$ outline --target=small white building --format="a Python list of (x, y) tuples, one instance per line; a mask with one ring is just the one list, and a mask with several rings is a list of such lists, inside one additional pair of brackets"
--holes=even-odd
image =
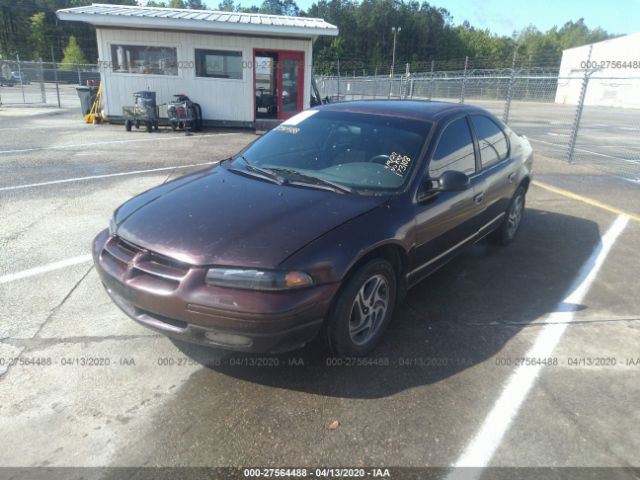
[[(591, 75), (585, 97), (585, 105), (622, 107), (631, 108), (640, 108), (640, 32), (628, 35), (564, 50), (562, 58), (555, 100), (556, 103), (575, 105), (579, 102), (581, 87), (586, 69), (598, 69)], [(589, 52), (592, 47), (590, 59)]]
[(122, 107), (134, 104), (133, 93), (142, 90), (156, 91), (158, 105), (171, 101), (174, 94), (185, 94), (201, 105), (206, 125), (253, 126), (258, 119), (284, 119), (310, 106), (313, 40), (321, 35), (336, 36), (339, 29), (321, 19), (246, 13), (97, 4), (56, 11), (59, 19), (92, 23), (96, 28), (100, 70), (104, 92), (104, 110), (111, 122), (122, 120)]

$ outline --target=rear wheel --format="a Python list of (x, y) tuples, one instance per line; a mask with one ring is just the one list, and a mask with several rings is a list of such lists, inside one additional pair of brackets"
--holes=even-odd
[(342, 357), (365, 355), (376, 347), (385, 331), (391, 319), (396, 301), (397, 283), (394, 269), (390, 263), (383, 259), (373, 259), (358, 269), (347, 282), (339, 294), (337, 300), (330, 313), (324, 328), (323, 334), (331, 352)]
[(526, 191), (524, 186), (520, 186), (516, 191), (511, 201), (507, 210), (506, 215), (500, 227), (491, 234), (490, 239), (496, 244), (504, 246), (508, 245), (513, 242), (519, 229), (524, 214), (525, 202), (525, 197)]
[(132, 124), (131, 120), (125, 120), (125, 128), (127, 132), (130, 132), (132, 128)]
[(194, 103), (194, 107), (196, 112), (197, 117), (196, 122), (196, 130), (201, 131), (203, 127), (203, 125), (202, 110), (200, 105), (196, 103)]

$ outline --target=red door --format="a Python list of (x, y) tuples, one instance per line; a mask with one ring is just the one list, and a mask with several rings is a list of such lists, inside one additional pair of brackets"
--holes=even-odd
[(277, 118), (283, 120), (288, 118), (303, 110), (304, 76), (304, 52), (282, 52), (278, 52), (277, 65), (277, 83), (278, 87), (277, 92)]

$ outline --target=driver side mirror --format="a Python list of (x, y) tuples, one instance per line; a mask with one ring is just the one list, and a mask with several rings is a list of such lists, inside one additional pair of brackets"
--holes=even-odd
[(469, 186), (470, 179), (465, 173), (457, 171), (446, 171), (437, 179), (438, 185), (438, 189), (443, 192), (450, 191), (461, 191), (466, 190)]
[(427, 199), (440, 192), (447, 192), (464, 191), (469, 187), (470, 179), (465, 173), (457, 171), (445, 171), (439, 178), (426, 178), (418, 195), (418, 200), (421, 201)]

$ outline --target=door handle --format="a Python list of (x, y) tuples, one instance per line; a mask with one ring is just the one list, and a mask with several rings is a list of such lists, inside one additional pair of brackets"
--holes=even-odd
[(516, 177), (516, 173), (514, 172), (513, 172), (509, 174), (508, 179), (509, 183), (514, 183)]
[(484, 192), (479, 192), (481, 193), (476, 194), (473, 198), (475, 204), (480, 204), (483, 202), (484, 198)]

